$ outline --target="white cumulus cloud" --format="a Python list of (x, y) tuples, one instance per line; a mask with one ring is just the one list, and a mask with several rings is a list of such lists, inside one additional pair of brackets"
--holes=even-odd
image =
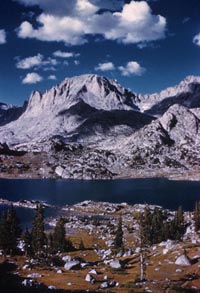
[(34, 72), (30, 73), (28, 73), (24, 79), (22, 81), (23, 84), (35, 84), (42, 81), (43, 80), (42, 76)]
[(6, 42), (6, 34), (5, 30), (1, 29), (0, 32), (0, 44), (5, 44)]
[(193, 38), (193, 42), (197, 45), (200, 46), (200, 33), (198, 34)]
[(98, 71), (111, 71), (115, 69), (115, 67), (113, 63), (111, 62), (107, 62), (105, 63), (99, 63), (97, 67), (95, 67), (95, 70)]
[(38, 54), (35, 56), (28, 57), (18, 61), (16, 65), (17, 68), (22, 69), (29, 69), (33, 67), (41, 65), (43, 61), (43, 55), (39, 54)]
[(26, 21), (21, 24), (18, 31), (18, 36), (21, 38), (34, 38), (43, 41), (57, 41), (57, 42), (61, 41), (67, 44), (76, 45), (84, 44), (86, 41), (84, 38), (84, 25), (81, 20), (77, 18), (69, 17), (62, 17), (51, 15), (45, 14), (41, 14), (37, 19), (38, 23), (41, 25), (38, 29), (34, 29), (30, 23)]
[(18, 60), (16, 64), (16, 67), (19, 69), (28, 69), (32, 68), (49, 67), (56, 66), (58, 63), (56, 59), (49, 57), (45, 60), (43, 55), (41, 54), (37, 54), (37, 55), (25, 58), (20, 60), (21, 59), (17, 58)]
[(59, 64), (59, 63), (56, 59), (49, 57), (47, 59), (43, 61), (42, 65), (45, 66), (55, 66)]
[(57, 80), (57, 77), (54, 75), (49, 75), (48, 78), (50, 80)]
[(125, 4), (121, 12), (117, 12), (113, 14), (114, 19), (117, 20), (117, 26), (105, 31), (105, 37), (108, 39), (119, 40), (124, 43), (137, 43), (147, 41), (151, 41), (160, 39), (164, 38), (165, 34), (166, 24), (166, 20), (163, 16), (157, 15), (153, 15), (150, 6), (144, 1), (139, 2), (135, 1), (131, 1), (129, 4)]
[(52, 54), (56, 57), (65, 58), (70, 58), (77, 57), (81, 54), (70, 52), (64, 52), (59, 50), (57, 51), (56, 51)]
[(138, 62), (134, 61), (130, 61), (125, 65), (127, 66), (121, 66), (118, 68), (123, 76), (129, 76), (133, 75), (140, 76), (146, 71), (146, 69), (142, 67), (141, 66)]
[[(160, 15), (154, 15), (149, 5), (146, 1), (132, 1), (128, 4), (124, 4), (120, 11), (115, 12), (107, 10), (99, 14), (98, 12), (101, 7), (100, 1), (84, 0), (69, 0), (69, 5), (66, 9), (62, 8), (62, 14), (57, 13), (51, 9), (47, 9), (46, 5), (50, 8), (50, 2), (53, 6), (53, 3), (60, 7), (56, 1), (48, 0), (50, 1), (40, 0), (17, 0), (28, 5), (36, 3), (45, 10), (36, 18), (39, 25), (38, 28), (34, 28), (30, 22), (26, 21), (23, 22), (18, 29), (18, 36), (21, 38), (34, 38), (43, 41), (52, 41), (63, 42), (69, 45), (80, 45), (87, 42), (87, 36), (97, 34), (101, 35), (108, 40), (115, 40), (126, 44), (131, 43), (136, 43), (153, 41), (161, 39), (165, 37), (166, 25), (167, 25), (166, 18)], [(66, 2), (62, 2), (60, 3), (66, 4)]]

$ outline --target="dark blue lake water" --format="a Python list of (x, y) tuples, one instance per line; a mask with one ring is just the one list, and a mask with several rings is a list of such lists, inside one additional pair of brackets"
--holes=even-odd
[[(193, 210), (195, 202), (200, 200), (200, 181), (172, 181), (162, 178), (152, 178), (150, 179), (135, 179), (121, 180), (89, 181), (67, 180), (15, 180), (0, 179), (0, 198), (4, 198), (15, 201), (22, 199), (29, 199), (45, 201), (50, 204), (60, 206), (77, 203), (84, 200), (105, 201), (116, 203), (125, 202), (130, 204), (141, 203), (156, 204), (175, 211), (180, 204), (184, 210)], [(27, 215), (31, 213), (27, 211)]]
[(195, 201), (200, 199), (200, 181), (172, 181), (162, 178), (156, 178), (152, 179), (143, 179), (90, 181), (66, 180), (14, 180), (0, 179), (0, 198), (4, 198), (15, 201), (22, 199), (29, 199), (46, 201), (48, 203), (54, 205), (62, 206), (66, 204), (73, 204), (84, 200), (105, 201), (118, 203), (122, 202), (126, 202), (130, 204), (141, 203), (157, 204), (170, 209), (176, 209), (180, 204), (185, 210), (189, 210), (193, 209)]

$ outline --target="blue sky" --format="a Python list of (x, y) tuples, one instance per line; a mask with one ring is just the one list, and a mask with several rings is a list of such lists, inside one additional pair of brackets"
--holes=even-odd
[(22, 104), (24, 100), (28, 99), (33, 90), (45, 91), (54, 85), (60, 83), (64, 78), (87, 73), (93, 73), (116, 79), (125, 87), (129, 88), (138, 93), (151, 93), (159, 91), (169, 86), (177, 84), (188, 75), (200, 75), (200, 0), (150, 0), (146, 1), (122, 0), (10, 0), (0, 1), (0, 101), (5, 103)]

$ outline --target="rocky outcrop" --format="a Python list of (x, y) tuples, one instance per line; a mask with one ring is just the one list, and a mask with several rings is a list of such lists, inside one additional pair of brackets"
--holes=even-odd
[(16, 156), (21, 156), (25, 154), (27, 152), (20, 150), (22, 151), (13, 150), (15, 149), (10, 149), (8, 145), (5, 143), (0, 143), (0, 155)]
[(84, 75), (77, 77), (65, 79), (61, 84), (54, 87), (45, 93), (35, 92), (31, 95), (25, 112), (16, 120), (0, 128), (0, 151), (2, 155), (24, 152), (33, 154), (37, 153), (39, 157), (47, 158), (47, 162), (40, 166), (38, 161), (34, 163), (38, 170), (36, 174), (42, 174), (46, 177), (56, 177), (78, 179), (108, 179), (116, 177), (131, 177), (136, 170), (197, 170), (200, 163), (200, 104), (199, 100), (200, 84), (200, 78), (191, 76), (187, 78), (177, 86), (150, 96), (140, 96), (120, 86), (116, 81), (95, 75)]
[(17, 121), (11, 123), (0, 129), (0, 142), (6, 142), (13, 145), (49, 139), (55, 136), (59, 135), (69, 141), (75, 141), (87, 144), (89, 138), (89, 143), (103, 140), (103, 136), (116, 136), (120, 133), (125, 136), (129, 135), (138, 129), (151, 122), (153, 118), (139, 112), (139, 109), (134, 102), (135, 94), (119, 85), (116, 81), (95, 75), (84, 75), (82, 76), (66, 79), (59, 85), (44, 93), (37, 92), (33, 92), (28, 102), (26, 110)]
[(200, 120), (194, 114), (194, 113), (185, 107), (176, 104), (170, 107), (166, 113), (160, 118), (154, 121), (131, 136), (125, 143), (124, 148), (131, 158), (130, 163), (132, 167), (143, 168), (151, 167), (156, 168), (163, 167), (185, 169), (197, 166), (200, 162), (200, 155), (199, 151), (200, 143), (200, 134), (199, 130), (200, 124)]
[(159, 117), (167, 111), (169, 107), (175, 104), (179, 104), (191, 109), (200, 107), (200, 76), (187, 76), (179, 85), (172, 87), (168, 88), (164, 90), (159, 93), (148, 95), (138, 95), (137, 98), (136, 103), (142, 112), (155, 116)]
[(176, 259), (175, 263), (176, 265), (185, 266), (191, 266), (191, 262), (188, 257), (187, 257), (185, 254), (180, 256)]
[(73, 270), (80, 266), (80, 262), (76, 260), (71, 261), (67, 262), (64, 266), (65, 270), (72, 270), (73, 268)]
[(81, 145), (68, 145), (68, 150), (65, 144), (65, 148), (54, 154), (55, 158), (55, 162), (59, 162), (59, 165), (56, 166), (55, 171), (58, 177), (69, 179), (69, 178), (74, 179), (112, 179), (115, 175), (119, 173), (119, 169), (123, 167), (123, 162), (122, 158), (118, 157), (113, 153), (109, 151), (101, 150), (96, 150), (85, 147), (81, 147)]

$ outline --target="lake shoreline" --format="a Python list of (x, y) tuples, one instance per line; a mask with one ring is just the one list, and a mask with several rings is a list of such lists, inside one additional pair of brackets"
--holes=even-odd
[[(124, 174), (119, 175), (112, 177), (114, 178), (100, 179), (82, 179), (64, 178), (53, 176), (49, 176), (45, 177), (40, 175), (41, 174), (8, 174), (0, 173), (0, 179), (14, 179), (19, 180), (30, 179), (39, 179), (44, 180), (48, 179), (57, 180), (61, 180), (82, 181), (93, 181), (104, 180), (102, 181), (117, 180), (138, 179), (147, 179), (160, 178), (177, 181), (200, 181), (200, 171), (193, 171), (183, 172), (183, 170), (172, 170), (168, 171), (158, 170), (135, 170), (134, 173)], [(182, 172), (182, 174), (179, 173)]]
[(45, 202), (53, 206), (72, 205), (83, 201), (84, 200), (91, 200), (99, 202), (112, 202), (116, 203), (125, 202), (129, 204), (134, 204), (138, 203), (143, 204), (156, 204), (172, 210), (176, 210), (178, 206), (182, 206), (184, 210), (192, 210), (196, 201), (199, 201), (199, 197), (200, 181), (178, 180), (170, 180), (165, 177), (149, 177), (147, 178), (131, 178), (104, 180), (91, 180), (57, 179), (19, 178), (0, 179), (0, 197), (11, 201), (30, 200)]

